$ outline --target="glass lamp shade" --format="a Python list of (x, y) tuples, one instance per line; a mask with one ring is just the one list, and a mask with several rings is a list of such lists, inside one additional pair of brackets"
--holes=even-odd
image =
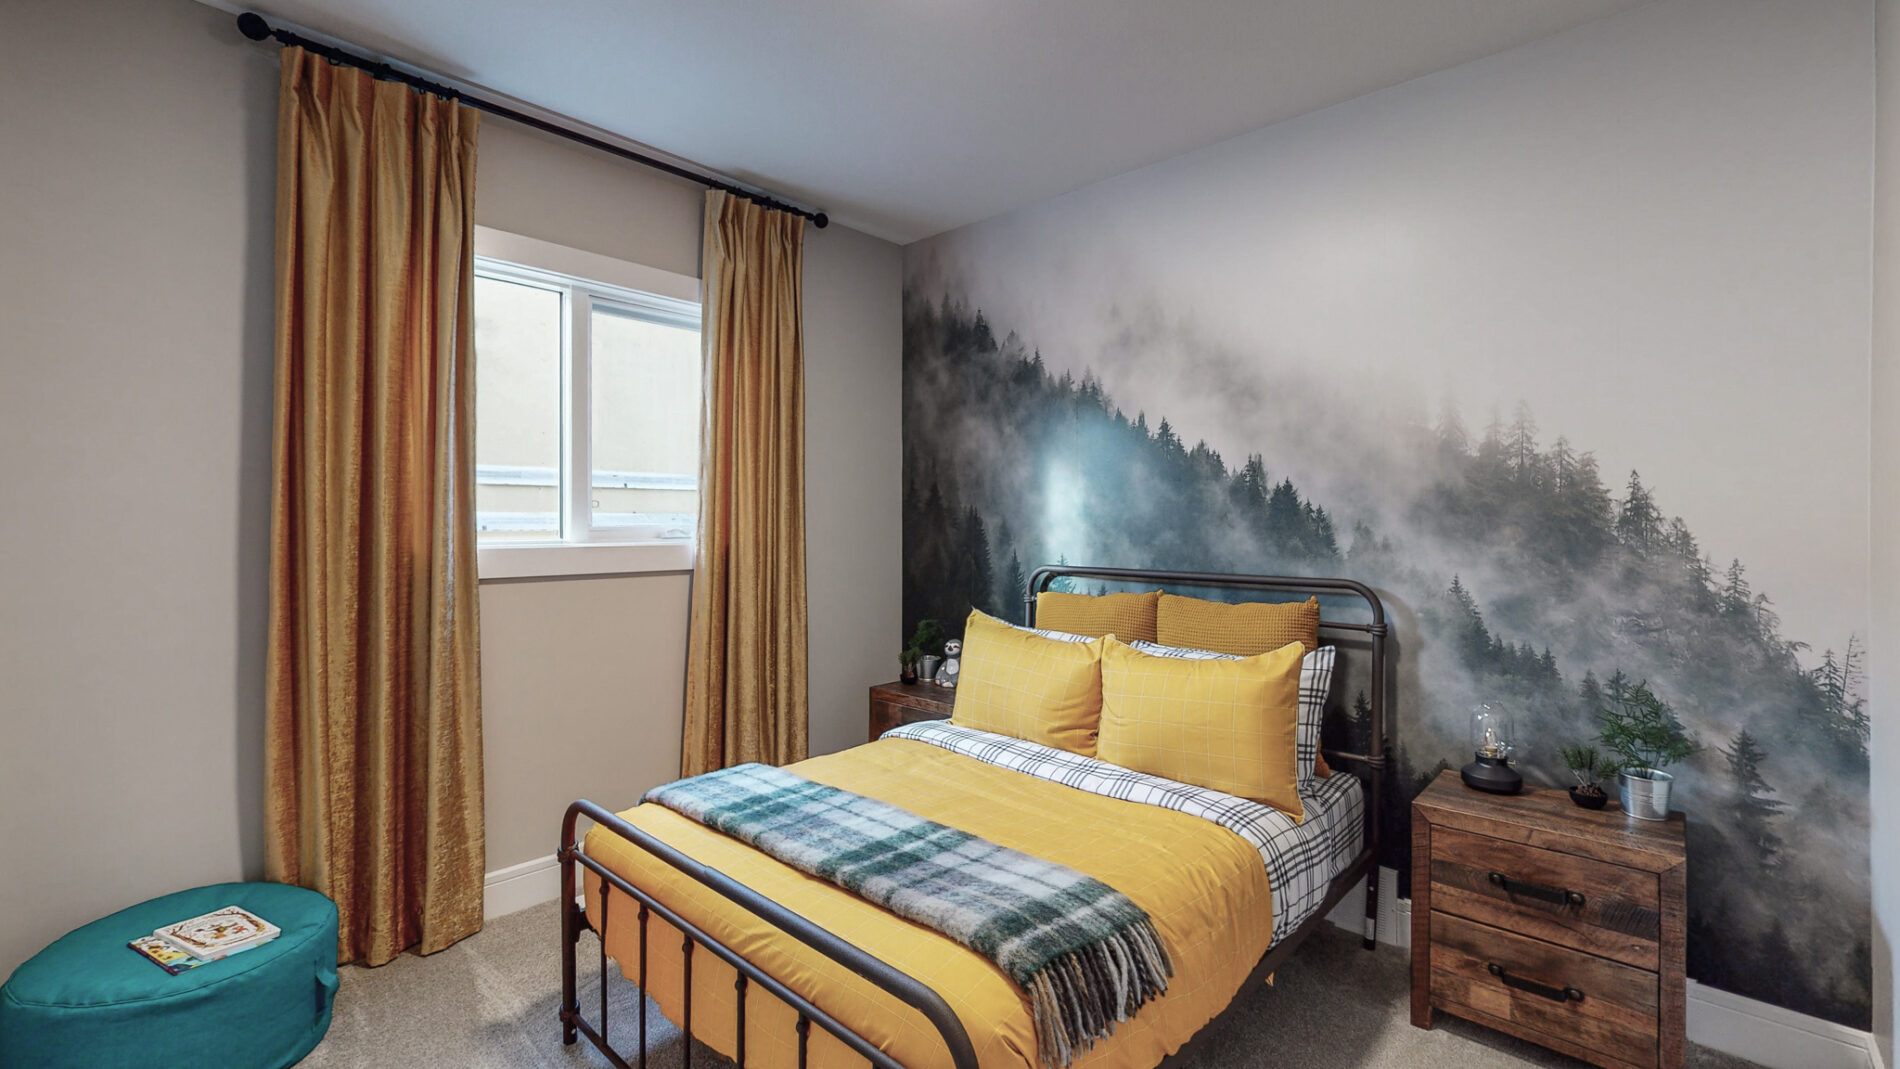
[(1514, 794), (1522, 790), (1522, 776), (1512, 767), (1516, 752), (1512, 720), (1502, 707), (1492, 703), (1484, 703), (1473, 709), (1471, 717), (1471, 736), (1475, 759), (1461, 770), (1462, 781), (1474, 789), (1503, 794)]

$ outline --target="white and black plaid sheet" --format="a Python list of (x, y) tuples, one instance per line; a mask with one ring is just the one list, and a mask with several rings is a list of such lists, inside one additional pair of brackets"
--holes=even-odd
[[(1296, 757), (1301, 790), (1321, 781), (1315, 774), (1325, 703), (1330, 691), (1336, 656), (1334, 646), (1320, 646), (1303, 657), (1299, 690), (1299, 707), (1296, 737)], [(1199, 649), (1169, 646), (1145, 641), (1130, 643), (1135, 650), (1152, 655), (1177, 659), (1200, 660), (1233, 660), (1241, 658), (1234, 655)]]
[(930, 744), (980, 761), (1103, 796), (1187, 813), (1210, 821), (1238, 835), (1260, 853), (1269, 878), (1274, 918), (1272, 943), (1276, 944), (1319, 909), (1332, 878), (1350, 864), (1361, 848), (1365, 797), (1358, 777), (1341, 773), (1299, 788), (1305, 819), (1301, 824), (1273, 807), (1216, 791), (1134, 771), (1116, 765), (1023, 740), (940, 721), (927, 721), (897, 727), (881, 737), (906, 739)]

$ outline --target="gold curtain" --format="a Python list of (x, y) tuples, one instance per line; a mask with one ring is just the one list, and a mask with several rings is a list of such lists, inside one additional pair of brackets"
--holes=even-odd
[(801, 302), (803, 218), (715, 190), (707, 193), (703, 249), (705, 378), (698, 544), (692, 598), (682, 772), (688, 776), (752, 760), (777, 765), (804, 759), (807, 752), (807, 636), (804, 512), (804, 413)]
[(314, 888), (335, 900), (340, 910), (339, 959), (377, 965), (411, 946), (433, 953), (482, 927), (484, 838), (473, 488), (473, 194), (478, 116), (473, 110), (347, 69), (291, 46), (283, 51), (279, 105), (275, 424), (267, 684), (266, 859), (269, 879)]

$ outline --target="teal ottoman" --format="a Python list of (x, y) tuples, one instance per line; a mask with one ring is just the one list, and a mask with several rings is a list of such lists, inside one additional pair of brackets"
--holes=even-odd
[[(329, 1027), (336, 984), (337, 909), (329, 899), (311, 890), (273, 883), (231, 883), (178, 892), (121, 911), (68, 933), (19, 967), (0, 989), (0, 1069), (98, 1069), (205, 1066), (221, 1069), (275, 1069), (295, 1064), (315, 1047)], [(267, 944), (172, 975), (125, 945), (155, 929), (230, 905), (242, 906), (281, 928), (282, 934)]]

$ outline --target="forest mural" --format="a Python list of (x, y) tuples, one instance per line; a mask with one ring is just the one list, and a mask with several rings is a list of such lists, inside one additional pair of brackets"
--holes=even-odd
[[(1601, 471), (1591, 442), (1540, 422), (1528, 405), (1475, 419), (1450, 402), (1430, 417), (1364, 419), (1357, 399), (1274, 373), (1269, 362), (1229, 353), (1256, 429), (1295, 423), (1316, 428), (1306, 456), (1277, 455), (1265, 446), (1226, 456), (1137, 397), (1112, 396), (1091, 369), (1052, 371), (1038, 349), (1063, 339), (1025, 337), (968, 303), (951, 276), (913, 276), (904, 302), (905, 629), (924, 616), (959, 623), (972, 607), (1019, 620), (1027, 573), (1054, 562), (1215, 571), (1349, 576), (1373, 584), (1393, 610), (1399, 656), (1385, 863), (1406, 870), (1408, 800), (1439, 770), (1469, 761), (1468, 710), (1479, 701), (1504, 702), (1516, 717), (1527, 779), (1563, 783), (1558, 745), (1595, 738), (1599, 712), (1642, 687), (1658, 696), (1697, 747), (1678, 772), (1675, 804), (1690, 816), (1690, 976), (1721, 988), (1865, 1029), (1870, 1021), (1867, 720), (1858, 634), (1785, 634), (1769, 591), (1756, 588), (1745, 561), (1711, 559), (1692, 529), (1637, 471)], [(1364, 746), (1364, 687), (1349, 684), (1331, 697), (1328, 746)], [(1124, 330), (1117, 360), (1154, 352), (1153, 375), (1181, 374), (1181, 337)], [(1299, 470), (1330, 465), (1323, 490), (1292, 477)], [(1285, 442), (1243, 427), (1227, 440)]]

